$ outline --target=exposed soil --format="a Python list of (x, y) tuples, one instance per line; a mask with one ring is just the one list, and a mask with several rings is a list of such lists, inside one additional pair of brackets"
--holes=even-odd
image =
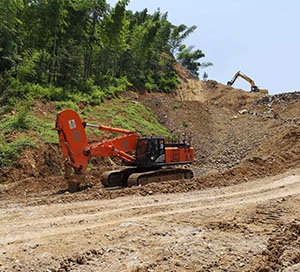
[[(300, 93), (296, 92), (264, 97), (259, 94), (251, 93), (225, 86), (214, 81), (201, 82), (181, 70), (181, 85), (175, 96), (158, 93), (132, 93), (132, 99), (136, 102), (145, 104), (156, 114), (160, 122), (174, 133), (191, 140), (195, 150), (196, 162), (191, 166), (195, 173), (194, 179), (149, 184), (145, 186), (118, 190), (106, 190), (99, 181), (99, 177), (104, 170), (120, 167), (115, 160), (99, 158), (92, 159), (87, 181), (77, 193), (71, 194), (66, 190), (67, 186), (62, 174), (62, 157), (58, 145), (44, 145), (24, 152), (14, 168), (0, 170), (0, 196), (0, 271), (240, 271), (300, 271), (300, 216), (298, 208), (300, 204)], [(53, 114), (54, 107), (50, 105), (37, 105)]]

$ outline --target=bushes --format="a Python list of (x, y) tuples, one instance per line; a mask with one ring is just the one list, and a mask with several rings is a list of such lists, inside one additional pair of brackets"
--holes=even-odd
[(13, 160), (17, 157), (19, 152), (26, 148), (34, 146), (35, 142), (30, 138), (22, 134), (23, 131), (29, 129), (30, 123), (25, 107), (20, 107), (20, 112), (12, 115), (6, 116), (1, 120), (0, 127), (0, 136), (1, 134), (0, 143), (0, 168), (11, 166), (13, 164)]
[(70, 89), (66, 89), (61, 87), (55, 87), (54, 85), (50, 85), (46, 87), (44, 87), (38, 84), (28, 82), (23, 84), (17, 79), (11, 81), (11, 84), (3, 92), (0, 98), (0, 105), (4, 105), (8, 107), (13, 107), (21, 101), (32, 101), (36, 100), (60, 102), (67, 102), (80, 103), (80, 102), (93, 105), (99, 105), (106, 98), (112, 98), (117, 96), (121, 92), (125, 90), (127, 86), (130, 86), (130, 84), (125, 77), (120, 79), (115, 79), (113, 84), (101, 88), (93, 84), (95, 83), (91, 79), (82, 82), (77, 88)]
[(57, 132), (53, 130), (54, 125), (53, 122), (53, 116), (46, 116), (40, 119), (36, 118), (31, 112), (31, 104), (26, 102), (24, 103), (19, 102), (10, 112), (2, 115), (0, 126), (0, 168), (8, 167), (12, 165), (14, 161), (22, 150), (32, 147), (36, 147), (40, 142), (51, 143), (57, 143)]
[(18, 157), (19, 153), (20, 152), (25, 149), (30, 147), (34, 147), (35, 143), (32, 139), (28, 137), (23, 137), (25, 138), (21, 138), (9, 143), (4, 143), (0, 144), (0, 168), (3, 168), (8, 167), (12, 165), (14, 160)]

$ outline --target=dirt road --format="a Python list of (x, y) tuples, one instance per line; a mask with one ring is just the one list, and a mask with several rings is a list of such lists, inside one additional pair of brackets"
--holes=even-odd
[[(179, 194), (151, 195), (144, 197), (135, 196), (123, 197), (111, 200), (98, 200), (29, 206), (24, 202), (1, 200), (0, 221), (0, 271), (272, 271), (277, 267), (284, 268), (288, 271), (300, 271), (300, 266), (295, 265), (300, 258), (299, 236), (300, 232), (299, 210), (300, 196), (300, 170), (294, 170), (282, 175), (243, 183), (238, 185)], [(293, 236), (287, 241), (288, 232), (299, 232), (297, 237)], [(294, 246), (292, 252), (290, 246), (294, 243), (298, 243), (298, 248)], [(276, 253), (275, 261), (271, 258)], [(274, 254), (274, 248), (278, 249)]]

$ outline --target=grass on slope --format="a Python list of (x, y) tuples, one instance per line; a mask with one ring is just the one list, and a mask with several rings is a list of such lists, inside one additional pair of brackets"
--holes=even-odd
[[(150, 109), (139, 103), (134, 102), (129, 98), (117, 98), (95, 106), (86, 106), (80, 109), (78, 105), (72, 102), (62, 102), (56, 103), (56, 110), (50, 114), (46, 114), (41, 117), (34, 114), (34, 105), (27, 106), (17, 105), (14, 111), (6, 114), (2, 113), (0, 127), (0, 168), (10, 167), (17, 158), (21, 151), (27, 148), (38, 148), (39, 144), (47, 143), (50, 144), (58, 144), (57, 132), (54, 130), (56, 114), (63, 109), (70, 108), (78, 112), (83, 120), (94, 124), (110, 126), (131, 130), (143, 135), (151, 136), (153, 135), (169, 137), (170, 135), (167, 129), (160, 124)], [(104, 133), (96, 130), (87, 130), (88, 135), (98, 136), (100, 141)]]

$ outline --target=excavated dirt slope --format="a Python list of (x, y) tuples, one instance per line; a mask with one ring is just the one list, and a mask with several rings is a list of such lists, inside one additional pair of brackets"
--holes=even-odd
[[(144, 186), (119, 190), (106, 190), (99, 182), (99, 176), (105, 170), (118, 167), (117, 162), (106, 159), (93, 159), (87, 182), (78, 193), (68, 194), (62, 175), (62, 159), (58, 145), (39, 146), (39, 150), (25, 150), (15, 169), (0, 169), (1, 180), (8, 180), (0, 185), (0, 271), (296, 271), (300, 271), (300, 216), (298, 207), (300, 203), (300, 118), (300, 93), (296, 92), (264, 97), (259, 94), (251, 93), (225, 86), (214, 81), (202, 82), (182, 73), (181, 84), (176, 95), (168, 95), (157, 93), (132, 93), (132, 100), (147, 105), (157, 116), (160, 122), (176, 134), (192, 139), (196, 160), (192, 166), (196, 177), (191, 180), (172, 181)], [(45, 105), (43, 109), (53, 113), (53, 108)]]

